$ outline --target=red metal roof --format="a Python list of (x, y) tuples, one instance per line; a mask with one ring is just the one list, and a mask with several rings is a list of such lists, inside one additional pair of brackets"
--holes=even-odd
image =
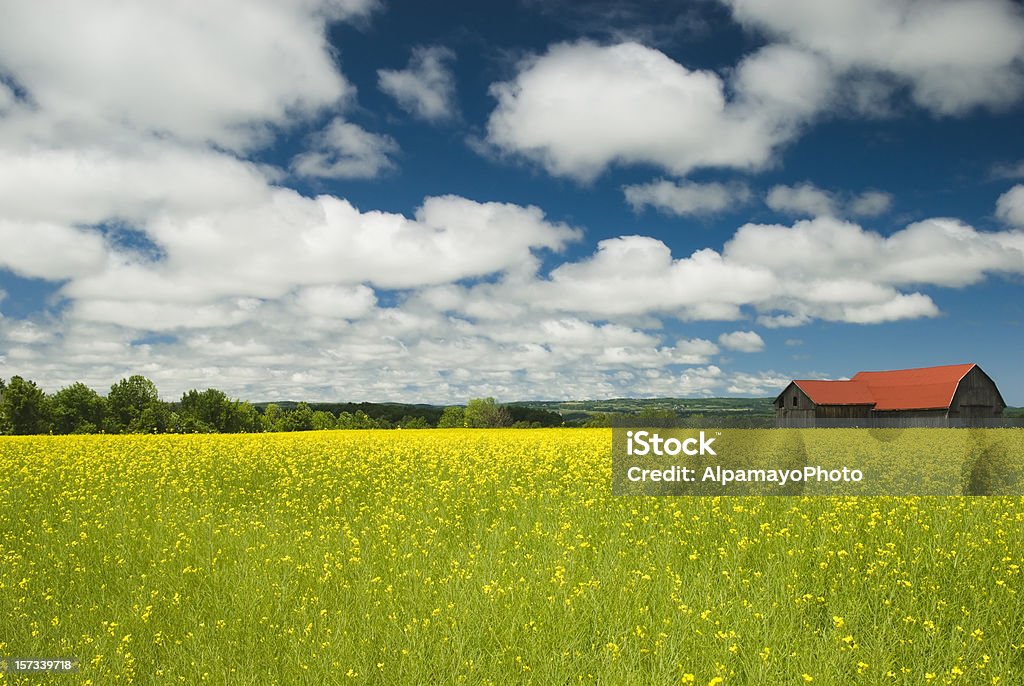
[(876, 372), (859, 372), (852, 379), (866, 384), (876, 399), (875, 410), (929, 409), (949, 407), (959, 382), (975, 365), (971, 364), (956, 365)]
[(949, 408), (959, 382), (976, 365), (972, 364), (957, 365), (886, 371), (860, 372), (848, 381), (799, 380), (794, 382), (818, 405), (852, 405), (873, 404), (876, 411)]
[(876, 401), (865, 384), (851, 380), (845, 381), (811, 380), (797, 380), (793, 382), (817, 404), (832, 405), (873, 405)]

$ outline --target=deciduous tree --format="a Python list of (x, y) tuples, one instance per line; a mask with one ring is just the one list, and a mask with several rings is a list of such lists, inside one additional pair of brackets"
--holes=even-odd
[(49, 401), (45, 394), (33, 381), (14, 375), (6, 385), (0, 398), (0, 413), (12, 434), (21, 435), (48, 433), (51, 427), (51, 419)]

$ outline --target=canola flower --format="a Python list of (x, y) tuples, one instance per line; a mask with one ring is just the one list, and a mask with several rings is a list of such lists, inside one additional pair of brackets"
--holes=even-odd
[[(603, 430), (432, 430), (424, 431), (343, 431), (255, 435), (0, 437), (0, 656), (70, 656), (81, 660), (80, 674), (59, 677), (62, 683), (121, 684), (510, 684), (883, 684), (1024, 683), (1021, 583), (1024, 502), (1021, 498), (715, 497), (646, 498), (610, 496), (610, 432)], [(807, 437), (813, 449), (848, 451), (849, 435), (818, 430)], [(57, 677), (0, 674), (0, 684), (52, 683)]]

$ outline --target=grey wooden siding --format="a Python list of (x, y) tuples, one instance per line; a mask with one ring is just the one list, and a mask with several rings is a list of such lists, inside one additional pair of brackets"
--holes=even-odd
[(974, 418), (999, 417), (1006, 406), (993, 380), (979, 368), (975, 366), (960, 382), (952, 400), (949, 413), (951, 417)]

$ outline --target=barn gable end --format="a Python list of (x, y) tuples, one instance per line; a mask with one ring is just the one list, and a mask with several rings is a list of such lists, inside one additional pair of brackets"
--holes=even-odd
[(950, 416), (971, 417), (999, 417), (1007, 406), (993, 380), (979, 367), (975, 365), (960, 381), (952, 399), (949, 409)]
[(813, 419), (815, 410), (815, 404), (807, 394), (795, 382), (791, 382), (775, 400), (777, 416), (784, 416), (788, 418), (804, 420)]

